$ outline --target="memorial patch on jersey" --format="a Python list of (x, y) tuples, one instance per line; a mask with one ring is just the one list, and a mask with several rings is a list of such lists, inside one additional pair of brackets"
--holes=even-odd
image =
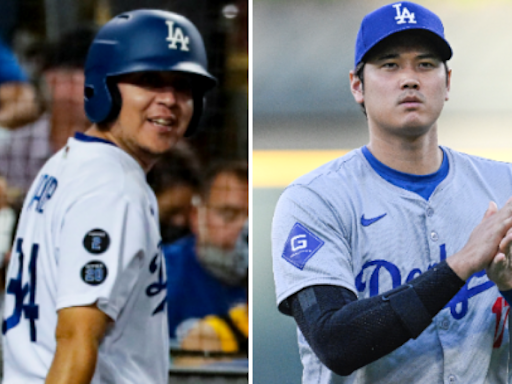
[(83, 240), (83, 244), (86, 249), (91, 253), (96, 254), (100, 254), (106, 251), (110, 244), (110, 239), (108, 233), (101, 229), (93, 229), (86, 234)]
[(282, 256), (283, 258), (296, 267), (302, 270), (309, 259), (324, 245), (324, 241), (323, 241), (302, 225), (300, 223), (296, 223), (291, 230), (287, 240), (285, 246)]
[(108, 275), (108, 271), (106, 266), (103, 262), (99, 261), (91, 261), (84, 266), (81, 271), (81, 276), (83, 281), (87, 284), (96, 286), (104, 282)]

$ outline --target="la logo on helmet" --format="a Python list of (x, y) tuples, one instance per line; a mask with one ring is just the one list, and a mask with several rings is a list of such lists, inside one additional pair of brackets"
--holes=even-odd
[(394, 20), (397, 20), (397, 24), (402, 24), (406, 23), (405, 19), (408, 19), (408, 23), (412, 24), (416, 24), (415, 16), (415, 12), (411, 13), (408, 9), (404, 7), (401, 13), (400, 9), (402, 4), (398, 2), (398, 4), (391, 5), (396, 9), (397, 15)]
[(180, 51), (190, 51), (188, 46), (189, 42), (189, 37), (184, 35), (182, 29), (179, 27), (174, 28), (174, 22), (167, 20), (166, 23), (168, 26), (169, 34), (165, 41), (170, 41), (169, 48), (172, 49), (177, 49), (177, 43), (180, 43)]

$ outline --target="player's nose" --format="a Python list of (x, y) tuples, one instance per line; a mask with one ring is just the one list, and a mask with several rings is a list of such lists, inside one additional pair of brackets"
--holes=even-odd
[(171, 107), (177, 104), (179, 97), (179, 93), (175, 88), (171, 86), (166, 86), (168, 87), (163, 87), (158, 90), (157, 93), (156, 98), (155, 98), (157, 102), (168, 107)]
[(403, 75), (400, 81), (400, 88), (403, 90), (410, 89), (414, 89), (416, 90), (420, 88), (420, 83), (416, 76), (415, 76), (413, 71), (404, 71)]
[(400, 88), (404, 90), (408, 89), (412, 89), (417, 90), (420, 88), (420, 82), (415, 77), (411, 76), (408, 76), (403, 78), (400, 84)]

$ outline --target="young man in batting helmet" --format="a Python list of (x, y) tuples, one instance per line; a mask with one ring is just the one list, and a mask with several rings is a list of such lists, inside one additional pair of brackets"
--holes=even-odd
[(146, 182), (145, 174), (163, 154), (175, 145), (182, 136), (194, 133), (200, 116), (205, 92), (214, 86), (216, 81), (207, 71), (206, 53), (200, 34), (191, 22), (177, 14), (155, 10), (138, 10), (119, 15), (106, 24), (98, 33), (89, 51), (85, 69), (85, 110), (93, 125), (83, 134), (78, 134), (45, 164), (28, 193), (20, 218), (8, 273), (3, 326), (5, 370), (4, 383), (168, 383), (168, 347), (165, 270), (161, 247), (156, 198)]
[(507, 233), (512, 226), (512, 165), (466, 155), (438, 145), (438, 118), (449, 95), (451, 71), (446, 64), (453, 54), (439, 17), (422, 6), (406, 1), (383, 6), (363, 19), (356, 42), (354, 70), (350, 74), (351, 91), (366, 113), (370, 135), (369, 144), (327, 164), (293, 182), (281, 196), (275, 212), (272, 235), (274, 268), (279, 311), (294, 317), (299, 327), (299, 346), (304, 367), (303, 383), (374, 383), (385, 384), (408, 383), (509, 383), (512, 368), (508, 316), (512, 294), (512, 269), (505, 259), (504, 251), (511, 238)]

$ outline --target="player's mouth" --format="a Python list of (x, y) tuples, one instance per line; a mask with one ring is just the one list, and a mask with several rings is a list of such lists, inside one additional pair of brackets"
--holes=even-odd
[(416, 107), (423, 103), (423, 99), (421, 97), (414, 95), (405, 95), (400, 98), (398, 103), (399, 105), (403, 105), (408, 108), (411, 107)]
[(161, 131), (171, 131), (173, 127), (177, 127), (177, 119), (174, 117), (155, 117), (153, 118), (148, 118), (147, 121), (148, 121), (154, 126)]

